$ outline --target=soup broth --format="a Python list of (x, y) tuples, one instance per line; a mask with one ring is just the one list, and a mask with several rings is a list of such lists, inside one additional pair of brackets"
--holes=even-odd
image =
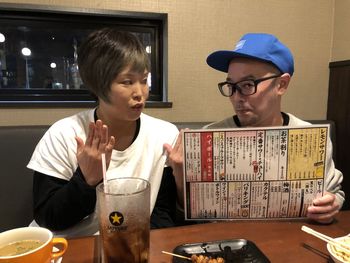
[(13, 256), (17, 255), (22, 254), (35, 249), (39, 247), (44, 243), (38, 240), (21, 240), (23, 241), (19, 241), (11, 243), (0, 248), (0, 257)]

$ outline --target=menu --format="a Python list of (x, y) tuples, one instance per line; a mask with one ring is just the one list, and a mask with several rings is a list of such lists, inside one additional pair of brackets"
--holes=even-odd
[(326, 166), (327, 142), (329, 138), (329, 124), (292, 127), (294, 126), (287, 126), (264, 128), (246, 128), (203, 130), (183, 130), (184, 172), (185, 216), (186, 220), (212, 220), (300, 218), (306, 217), (307, 207), (311, 205), (314, 198), (323, 195)]

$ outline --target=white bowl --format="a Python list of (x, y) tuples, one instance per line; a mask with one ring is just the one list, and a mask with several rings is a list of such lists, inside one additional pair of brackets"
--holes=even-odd
[[(346, 252), (345, 251), (341, 252), (341, 249), (329, 243), (327, 243), (327, 249), (328, 251), (335, 263), (350, 263), (350, 254), (346, 254)], [(335, 240), (345, 242), (347, 243), (350, 248), (350, 235), (346, 236), (335, 238)]]

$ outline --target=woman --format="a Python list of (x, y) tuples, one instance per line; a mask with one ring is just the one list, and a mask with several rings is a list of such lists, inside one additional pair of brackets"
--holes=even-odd
[(118, 177), (138, 177), (148, 180), (151, 184), (151, 227), (164, 227), (173, 225), (176, 202), (176, 187), (171, 168), (164, 166), (166, 157), (163, 153), (163, 143), (174, 143), (178, 133), (177, 127), (170, 123), (154, 118), (142, 113), (149, 94), (147, 80), (150, 69), (148, 56), (139, 40), (131, 33), (105, 28), (92, 33), (80, 47), (78, 53), (79, 70), (83, 83), (98, 98), (98, 106), (94, 109), (88, 110), (58, 121), (51, 127), (38, 144), (28, 165), (34, 172), (34, 220), (40, 225), (54, 230), (57, 234), (65, 236), (89, 235), (98, 231), (98, 222), (95, 214), (96, 194), (95, 188), (102, 180), (101, 154), (105, 152), (108, 166), (107, 179)]

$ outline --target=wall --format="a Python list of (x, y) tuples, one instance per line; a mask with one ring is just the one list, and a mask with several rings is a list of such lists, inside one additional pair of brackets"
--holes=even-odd
[[(169, 100), (173, 102), (173, 109), (146, 109), (146, 113), (171, 121), (206, 121), (219, 120), (233, 113), (232, 107), (227, 98), (222, 97), (217, 89), (217, 83), (225, 79), (226, 75), (211, 69), (206, 65), (205, 60), (209, 53), (218, 49), (232, 49), (241, 35), (247, 32), (266, 32), (275, 34), (290, 47), (295, 56), (295, 66), (296, 70), (288, 92), (285, 96), (283, 103), (283, 109), (305, 119), (322, 119), (326, 117), (328, 86), (328, 64), (330, 60), (332, 44), (333, 28), (334, 0), (320, 0), (316, 1), (296, 0), (292, 1), (282, 0), (203, 0), (199, 1), (177, 0), (92, 0), (88, 1), (78, 0), (7, 0), (6, 2), (21, 4), (33, 4), (68, 7), (168, 13), (168, 50), (169, 55), (168, 68)], [(49, 124), (61, 118), (72, 114), (83, 109), (6, 109), (0, 108), (0, 125), (31, 124)], [(345, 50), (345, 45), (340, 48)]]
[(350, 36), (349, 32), (350, 24), (350, 17), (349, 13), (350, 7), (350, 0), (335, 0), (334, 30), (333, 39), (332, 56), (331, 61), (335, 61), (350, 60)]

